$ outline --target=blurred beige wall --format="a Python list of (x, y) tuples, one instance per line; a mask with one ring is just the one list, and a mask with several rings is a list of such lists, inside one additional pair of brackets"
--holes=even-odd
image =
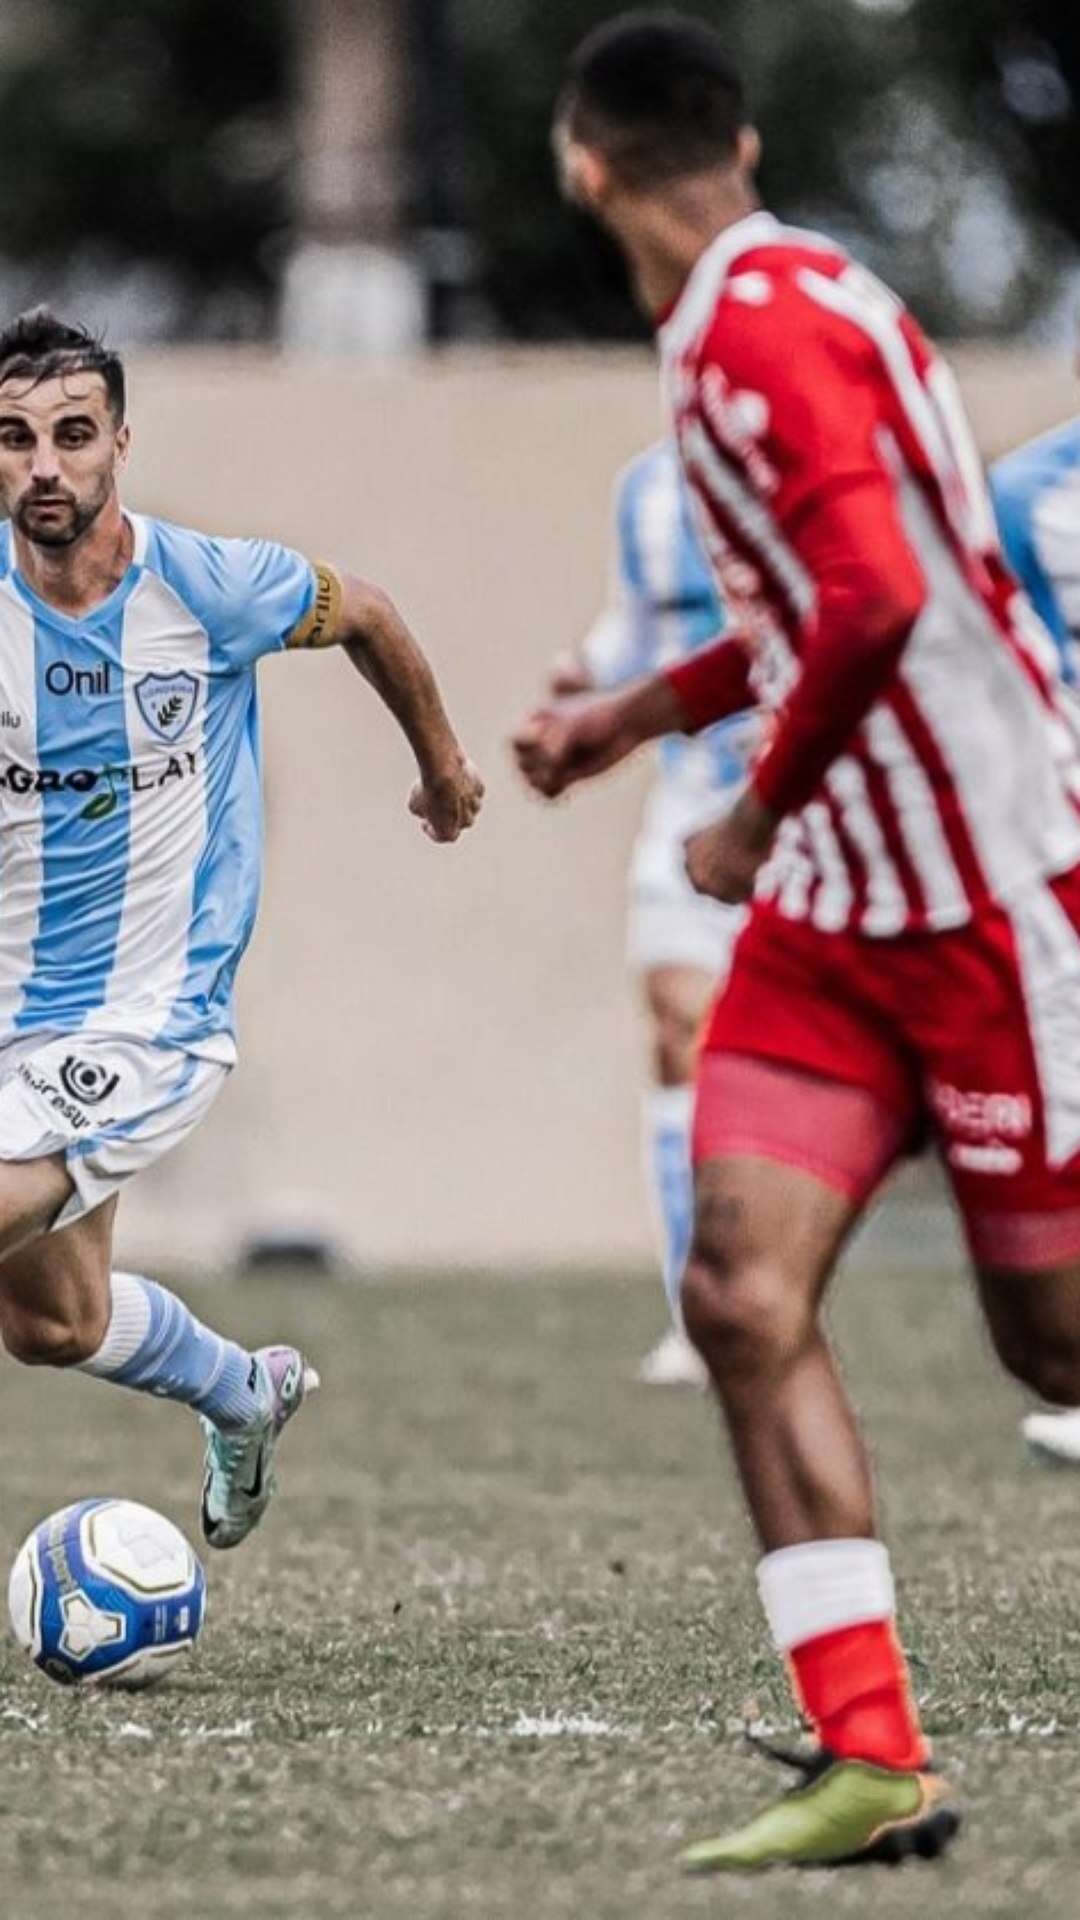
[[(393, 592), (434, 656), (458, 724), (489, 783), (488, 807), (476, 832), (457, 848), (431, 847), (404, 812), (411, 763), (391, 722), (340, 656), (275, 658), (262, 667), (267, 803), (266, 879), (260, 923), (241, 978), (241, 1063), (209, 1121), (177, 1154), (128, 1188), (121, 1212), (128, 1255), (168, 1264), (217, 1261), (249, 1229), (295, 1216), (334, 1227), (365, 1262), (603, 1263), (648, 1258), (649, 1232), (639, 1177), (640, 1039), (622, 966), (623, 874), (648, 771), (638, 766), (548, 812), (522, 794), (509, 768), (504, 740), (553, 651), (579, 635), (604, 592), (610, 483), (616, 467), (659, 429), (655, 369), (646, 353), (485, 353), (374, 371), (325, 363), (186, 355), (141, 360), (132, 367), (135, 451), (127, 493), (132, 505), (213, 531), (269, 534), (366, 572)], [(955, 357), (985, 448), (991, 455), (1069, 414), (1074, 396), (1068, 367), (986, 351)]]

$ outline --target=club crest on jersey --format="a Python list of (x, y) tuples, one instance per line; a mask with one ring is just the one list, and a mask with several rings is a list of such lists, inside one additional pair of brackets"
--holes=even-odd
[(152, 731), (167, 742), (173, 742), (183, 733), (192, 718), (199, 691), (199, 682), (189, 672), (179, 671), (171, 674), (148, 674), (136, 683), (134, 690), (141, 714)]

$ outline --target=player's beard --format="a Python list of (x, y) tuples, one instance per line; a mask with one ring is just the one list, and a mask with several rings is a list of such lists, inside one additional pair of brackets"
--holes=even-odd
[[(16, 525), (25, 538), (36, 546), (53, 549), (70, 546), (84, 534), (100, 514), (109, 493), (109, 482), (107, 478), (92, 499), (81, 501), (69, 489), (55, 488), (46, 493), (27, 492), (17, 503), (13, 517)], [(66, 513), (42, 524), (33, 511), (47, 502), (51, 505), (62, 503), (67, 509)]]

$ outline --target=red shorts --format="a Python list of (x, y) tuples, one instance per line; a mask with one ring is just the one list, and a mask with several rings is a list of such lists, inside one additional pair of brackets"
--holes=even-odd
[(801, 1167), (862, 1203), (895, 1158), (932, 1129), (979, 1261), (1001, 1267), (1047, 1267), (1080, 1254), (1080, 868), (1051, 881), (1033, 885), (1007, 907), (986, 906), (961, 930), (878, 941), (783, 919), (772, 906), (756, 907), (736, 949), (730, 976), (710, 1015), (700, 1060), (694, 1142), (695, 1161), (747, 1152)]

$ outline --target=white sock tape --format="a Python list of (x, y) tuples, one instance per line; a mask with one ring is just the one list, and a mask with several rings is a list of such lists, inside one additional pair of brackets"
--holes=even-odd
[(762, 1558), (757, 1569), (759, 1593), (775, 1643), (783, 1653), (807, 1641), (843, 1627), (869, 1621), (891, 1618), (895, 1610), (895, 1592), (887, 1548), (878, 1540), (857, 1538), (816, 1541), (776, 1550)]
[(94, 1375), (108, 1378), (134, 1357), (146, 1338), (151, 1322), (151, 1306), (144, 1282), (137, 1276), (121, 1271), (113, 1271), (111, 1278), (111, 1316), (104, 1340), (97, 1352), (82, 1364), (82, 1369)]

